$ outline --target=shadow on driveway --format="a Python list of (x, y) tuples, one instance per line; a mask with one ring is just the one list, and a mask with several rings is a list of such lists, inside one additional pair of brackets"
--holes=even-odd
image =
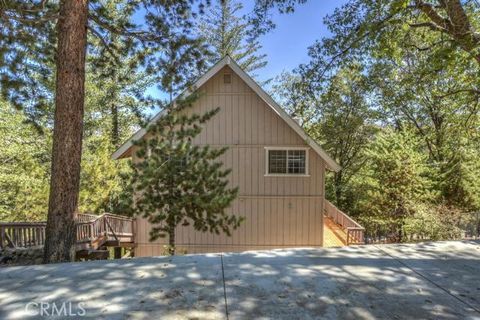
[(29, 302), (72, 303), (74, 311), (81, 301), (86, 314), (79, 319), (226, 319), (226, 307), (230, 319), (480, 319), (480, 243), (471, 241), (451, 241), (419, 244), (368, 246), (316, 249), (291, 249), (238, 253), (146, 258), (5, 268), (0, 269), (0, 319), (19, 319), (38, 318), (38, 308), (24, 309)]

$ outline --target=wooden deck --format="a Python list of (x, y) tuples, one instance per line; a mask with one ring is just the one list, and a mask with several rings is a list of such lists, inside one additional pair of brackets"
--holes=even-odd
[[(126, 217), (106, 213), (99, 216), (83, 214), (79, 214), (77, 220), (77, 240), (76, 249), (78, 258), (87, 258), (91, 255), (102, 254), (107, 254), (108, 247), (114, 247), (118, 249), (121, 247), (127, 247), (131, 248), (135, 247), (134, 226), (134, 220)], [(354, 244), (363, 244), (363, 228), (357, 223), (330, 203), (327, 202), (324, 218), (324, 247), (339, 247)], [(6, 247), (26, 247), (44, 245), (46, 222), (30, 223), (22, 222), (24, 223), (0, 223), (0, 249)]]
[[(77, 258), (97, 258), (97, 256), (108, 257), (108, 247), (121, 248), (119, 247), (133, 248), (135, 244), (134, 241), (134, 221), (132, 218), (106, 213), (97, 216), (86, 214), (78, 214), (76, 223), (77, 229), (76, 250)], [(43, 246), (45, 242), (45, 236), (46, 222), (39, 222), (35, 223), (25, 222), (15, 223), (0, 223), (0, 249), (7, 247), (13, 248), (22, 247)]]
[(332, 247), (347, 246), (347, 234), (341, 226), (335, 223), (332, 219), (328, 217), (324, 217), (324, 242), (323, 247)]

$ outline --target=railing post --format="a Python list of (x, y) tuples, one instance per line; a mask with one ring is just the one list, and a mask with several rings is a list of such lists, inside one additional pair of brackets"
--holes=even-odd
[(105, 216), (103, 216), (104, 233), (105, 236), (108, 236), (107, 221), (107, 217)]
[(19, 245), (20, 243), (19, 247), (23, 247), (25, 246), (24, 241), (25, 243), (24, 238), (25, 238), (24, 235), (24, 229), (23, 227), (19, 229)]
[(135, 234), (136, 230), (135, 229), (137, 220), (135, 217), (133, 220), (132, 218), (131, 224), (132, 240), (132, 242), (135, 242), (136, 238), (135, 240)]

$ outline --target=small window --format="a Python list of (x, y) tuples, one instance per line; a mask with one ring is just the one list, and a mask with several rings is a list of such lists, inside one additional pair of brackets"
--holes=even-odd
[(272, 175), (307, 175), (307, 149), (267, 149), (267, 174)]
[(227, 84), (231, 84), (231, 74), (225, 74), (223, 75), (224, 83)]
[(288, 173), (291, 174), (305, 174), (306, 164), (306, 151), (304, 150), (289, 150), (288, 153)]

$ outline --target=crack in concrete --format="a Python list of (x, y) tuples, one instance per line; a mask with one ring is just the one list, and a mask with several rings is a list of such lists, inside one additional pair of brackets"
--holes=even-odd
[(385, 254), (399, 263), (403, 266), (410, 270), (421, 278), (432, 284), (446, 293), (458, 301), (459, 301), (465, 305), (480, 314), (480, 310), (466, 301), (465, 301), (442, 286), (434, 281), (416, 270), (405, 263), (399, 258), (398, 258), (384, 250), (380, 247), (376, 245), (374, 246)]
[(226, 319), (229, 320), (228, 306), (227, 299), (226, 288), (225, 277), (224, 264), (223, 259), (223, 255), (221, 252), (220, 256), (221, 260), (222, 274), (223, 287), (224, 293), (225, 311), (226, 315)]

